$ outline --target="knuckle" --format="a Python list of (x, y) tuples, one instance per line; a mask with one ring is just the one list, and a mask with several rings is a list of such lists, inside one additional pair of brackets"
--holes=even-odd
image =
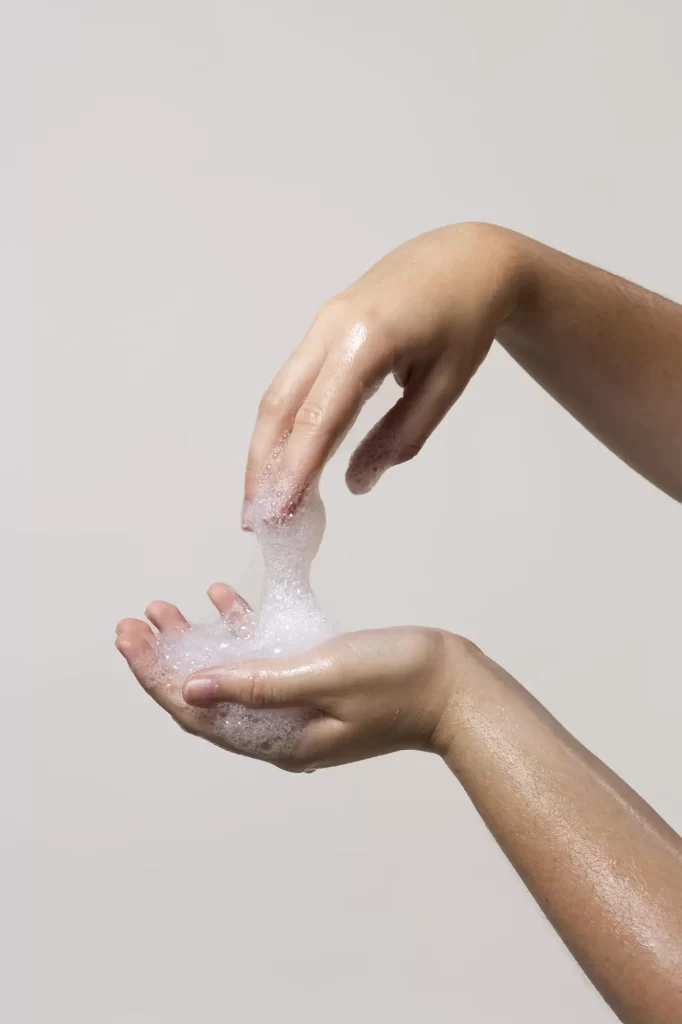
[(340, 292), (329, 298), (322, 306), (318, 312), (316, 322), (321, 323), (338, 320), (345, 317), (349, 306), (348, 297), (345, 292)]
[(273, 704), (274, 690), (271, 681), (266, 672), (255, 671), (249, 681), (246, 693), (246, 702), (251, 706), (255, 708), (263, 708)]
[(367, 303), (359, 296), (354, 295), (352, 289), (341, 292), (330, 298), (322, 307), (318, 314), (317, 321), (322, 324), (349, 329), (360, 324), (365, 330), (367, 337), (371, 337), (375, 344), (391, 340), (395, 334), (389, 319), (379, 305)]
[(274, 418), (278, 416), (286, 410), (287, 404), (286, 397), (275, 388), (271, 386), (266, 391), (261, 399), (258, 409), (259, 415), (266, 418)]
[(325, 419), (325, 409), (321, 404), (308, 400), (300, 408), (295, 418), (295, 425), (318, 433), (322, 429)]
[(416, 457), (421, 451), (424, 445), (424, 441), (414, 441), (412, 442), (403, 442), (398, 450), (395, 460), (396, 464), (402, 464), (410, 461)]
[(384, 338), (391, 335), (391, 330), (389, 322), (383, 311), (378, 306), (365, 306), (359, 315), (355, 318), (366, 327), (368, 333), (378, 338)]
[(350, 633), (341, 636), (330, 650), (325, 662), (329, 675), (333, 677), (340, 678), (354, 674), (365, 662), (367, 654), (365, 646), (363, 633)]

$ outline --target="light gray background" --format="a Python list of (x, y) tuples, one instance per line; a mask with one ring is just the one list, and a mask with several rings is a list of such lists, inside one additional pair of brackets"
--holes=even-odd
[[(113, 648), (113, 624), (159, 596), (203, 616), (206, 584), (249, 576), (250, 542), (238, 530), (242, 470), (256, 403), (265, 385), (322, 303), (396, 243), (424, 229), (465, 218), (499, 221), (681, 300), (680, 5), (674, 0), (547, 2), (229, 2), (222, 0), (2, 0), (0, 7), (0, 329), (3, 345), (3, 654), (0, 1014), (11, 1024), (182, 1024), (441, 1020), (569, 1024), (613, 1019), (547, 925), (452, 778), (434, 758), (408, 754), (307, 777), (289, 776), (185, 737), (138, 689)], [(343, 453), (325, 475), (329, 529), (315, 572), (320, 597), (348, 627), (411, 622), (441, 625), (470, 636), (528, 685), (560, 719), (680, 828), (680, 508), (615, 460), (496, 350), (459, 405), (416, 462), (393, 472), (368, 499), (354, 499), (343, 490)], [(354, 437), (393, 399), (389, 391), (377, 398)]]

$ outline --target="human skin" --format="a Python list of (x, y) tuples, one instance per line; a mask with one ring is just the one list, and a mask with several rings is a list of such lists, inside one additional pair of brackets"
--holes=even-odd
[[(125, 619), (119, 626), (117, 644), (143, 687), (174, 717), (184, 730), (227, 746), (194, 711), (226, 700), (257, 708), (300, 707), (317, 711), (279, 767), (305, 772), (405, 749), (421, 749), (440, 756), (463, 785), (485, 823), (568, 948), (620, 1019), (631, 1024), (669, 1024), (682, 1018), (682, 840), (636, 793), (578, 742), (521, 685), (468, 641), (449, 633), (413, 627), (363, 632), (336, 638), (303, 657), (217, 667), (191, 676), (184, 685), (184, 703), (159, 682), (152, 629), (141, 620)], [(148, 610), (149, 619), (163, 632), (188, 627), (175, 606), (156, 601)], [(228, 620), (242, 616), (244, 604), (231, 589), (219, 583), (209, 590), (215, 605)]]
[[(225, 746), (193, 709), (228, 700), (259, 708), (301, 706), (318, 711), (280, 767), (302, 772), (405, 749), (422, 749), (441, 756), (464, 787), (499, 844), (569, 949), (622, 1021), (640, 1024), (669, 1024), (682, 1018), (682, 840), (639, 796), (571, 736), (519, 683), (467, 641), (446, 632), (408, 627), (342, 636), (299, 659), (254, 662), (205, 670), (185, 681), (183, 702), (158, 682), (153, 629), (139, 619), (119, 623), (117, 644), (139, 681), (185, 730)], [(357, 283), (326, 306), (261, 403), (247, 467), (244, 525), (249, 525), (249, 502), (275, 447), (286, 437), (284, 514), (331, 456), (375, 386), (392, 372), (404, 390), (402, 398), (365, 439), (351, 460), (346, 479), (355, 493), (369, 491), (386, 469), (414, 456), (455, 401), (497, 338), (521, 365), (612, 450), (677, 500), (682, 500), (682, 307), (516, 234), (486, 225), (463, 225), (422, 236), (385, 257)], [(208, 593), (226, 620), (240, 622), (247, 608), (232, 589), (218, 583)], [(157, 601), (148, 608), (148, 618), (161, 632), (188, 627), (177, 608)]]
[(284, 503), (293, 502), (333, 453), (367, 399), (386, 376), (394, 374), (404, 394), (355, 451), (346, 479), (355, 494), (368, 491), (388, 467), (414, 458), (485, 358), (494, 338), (555, 398), (620, 457), (674, 498), (682, 501), (682, 306), (509, 230), (485, 224), (466, 224), (440, 229), (409, 241), (384, 257), (354, 284), (325, 304), (300, 345), (280, 370), (260, 403), (247, 463), (243, 525), (248, 528), (249, 505), (273, 449), (285, 435), (288, 439), (282, 470), (290, 485)]

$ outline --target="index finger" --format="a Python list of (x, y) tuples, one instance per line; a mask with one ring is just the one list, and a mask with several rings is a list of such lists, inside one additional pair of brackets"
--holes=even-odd
[(245, 505), (253, 500), (269, 462), (277, 448), (290, 431), (296, 414), (318, 375), (325, 357), (326, 348), (324, 340), (313, 328), (281, 368), (261, 399), (250, 443), (246, 468), (244, 493)]
[(351, 427), (364, 404), (390, 370), (387, 360), (388, 353), (381, 345), (366, 347), (367, 327), (359, 322), (348, 331), (341, 344), (331, 349), (312, 388), (295, 415), (293, 427), (282, 456), (280, 467), (283, 502), (286, 508), (295, 504), (313, 479), (319, 473)]

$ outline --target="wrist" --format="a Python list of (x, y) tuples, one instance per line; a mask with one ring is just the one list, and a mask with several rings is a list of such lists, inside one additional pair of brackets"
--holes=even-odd
[(429, 735), (428, 749), (450, 763), (457, 745), (457, 740), (464, 709), (475, 699), (477, 665), (483, 654), (472, 642), (458, 635), (442, 631), (444, 656), (441, 671), (440, 689), (442, 693), (441, 705), (435, 726)]
[(520, 307), (526, 304), (527, 297), (533, 288), (534, 265), (532, 257), (532, 240), (514, 231), (497, 225), (481, 222), (463, 222), (446, 229), (451, 235), (455, 270), (463, 257), (468, 261), (473, 261), (480, 270), (481, 286), (485, 293), (484, 305), (488, 308), (490, 324), (494, 330), (513, 318)]
[(506, 730), (512, 718), (526, 721), (529, 713), (536, 714), (540, 706), (517, 681), (468, 639), (451, 634), (445, 634), (445, 665), (443, 673), (444, 697), (437, 723), (431, 734), (429, 749), (443, 758), (453, 772), (463, 782), (472, 768), (477, 771), (481, 764), (481, 758), (490, 755), (497, 747), (495, 735)]

